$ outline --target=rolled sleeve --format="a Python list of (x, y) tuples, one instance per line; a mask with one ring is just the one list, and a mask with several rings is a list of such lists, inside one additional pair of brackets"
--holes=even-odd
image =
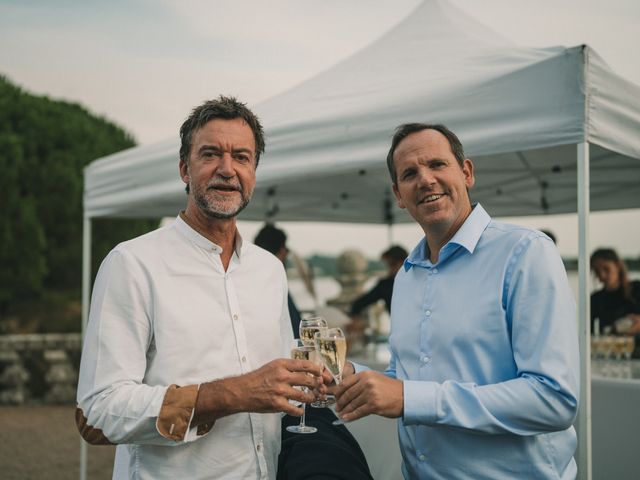
[(209, 432), (213, 426), (214, 422), (200, 425), (196, 429), (191, 426), (199, 391), (199, 385), (192, 385), (181, 387), (172, 384), (167, 390), (156, 422), (156, 427), (159, 433), (165, 438), (179, 442), (192, 440)]

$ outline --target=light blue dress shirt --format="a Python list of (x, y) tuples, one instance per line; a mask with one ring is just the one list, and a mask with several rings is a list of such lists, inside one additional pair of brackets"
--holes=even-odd
[(572, 423), (577, 412), (579, 385), (579, 361), (575, 304), (561, 259), (553, 242), (541, 232), (492, 220), (479, 203), (456, 234), (441, 250), (436, 265), (429, 262), (425, 238), (417, 245), (396, 277), (391, 310), (390, 364), (386, 374), (404, 381), (404, 416), (398, 420), (404, 477), (410, 479), (574, 479), (577, 468), (573, 456), (577, 441)]

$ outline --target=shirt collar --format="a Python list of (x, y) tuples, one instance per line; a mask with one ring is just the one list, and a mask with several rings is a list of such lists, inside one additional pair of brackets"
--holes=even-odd
[[(450, 240), (443, 246), (442, 250), (446, 250), (448, 245), (459, 245), (466, 249), (469, 253), (473, 253), (477, 245), (482, 234), (491, 221), (490, 216), (480, 204), (477, 203), (472, 206), (472, 211), (462, 225)], [(404, 263), (404, 268), (406, 272), (414, 265), (422, 265), (428, 262), (426, 237), (425, 235), (414, 249)]]
[[(222, 254), (223, 248), (206, 238), (184, 221), (180, 214), (176, 218), (175, 225), (179, 232), (199, 247), (217, 254)], [(234, 250), (239, 259), (241, 256), (243, 241), (240, 233), (236, 228), (235, 237)]]

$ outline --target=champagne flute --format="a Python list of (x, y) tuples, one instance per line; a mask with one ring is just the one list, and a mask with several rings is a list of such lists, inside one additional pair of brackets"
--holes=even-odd
[[(340, 385), (342, 381), (342, 377), (343, 369), (345, 364), (347, 347), (345, 335), (340, 328), (329, 328), (323, 331), (316, 332), (314, 338), (315, 342), (315, 346), (325, 366), (333, 376), (336, 385)], [(339, 419), (333, 422), (334, 425), (339, 425), (345, 423)]]
[[(306, 317), (301, 320), (299, 328), (300, 335), (300, 339), (304, 344), (306, 346), (314, 347), (314, 335), (318, 332), (325, 331), (328, 327), (326, 320), (320, 316), (312, 316), (310, 317)], [(326, 399), (324, 400), (319, 398), (310, 404), (313, 408), (323, 408), (327, 407), (332, 403)], [(317, 363), (322, 365), (322, 362), (318, 355), (316, 355)]]
[(326, 320), (320, 316), (315, 316), (311, 317), (306, 317), (301, 320), (299, 326), (300, 335), (300, 339), (305, 346), (314, 347), (314, 337), (315, 333), (322, 330), (326, 330), (328, 327)]
[[(306, 346), (301, 340), (297, 339), (293, 341), (291, 353), (291, 358), (296, 359), (309, 360), (313, 361), (317, 354), (314, 347)], [(303, 412), (300, 421), (299, 425), (286, 426), (286, 430), (293, 433), (297, 433), (308, 434), (317, 432), (317, 428), (305, 424), (306, 416), (306, 404), (302, 403)], [(302, 387), (304, 392), (308, 391), (306, 387)]]

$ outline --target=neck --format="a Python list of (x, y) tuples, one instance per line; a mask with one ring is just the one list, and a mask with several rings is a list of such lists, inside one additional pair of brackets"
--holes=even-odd
[(451, 228), (445, 231), (440, 231), (437, 227), (431, 226), (427, 229), (424, 229), (426, 240), (429, 250), (429, 260), (434, 264), (438, 262), (440, 249), (454, 236), (459, 227), (455, 228), (456, 229)]
[(227, 219), (212, 218), (202, 213), (198, 208), (194, 208), (192, 204), (188, 204), (186, 209), (180, 213), (181, 218), (192, 228), (206, 238), (222, 248), (221, 258), (225, 271), (228, 266), (235, 247), (236, 223), (236, 218), (234, 217)]
[(429, 249), (429, 260), (434, 264), (438, 262), (440, 250), (456, 233), (462, 226), (473, 210), (469, 204), (469, 208), (461, 218), (454, 222), (449, 224), (439, 224), (423, 225), (423, 229)]

